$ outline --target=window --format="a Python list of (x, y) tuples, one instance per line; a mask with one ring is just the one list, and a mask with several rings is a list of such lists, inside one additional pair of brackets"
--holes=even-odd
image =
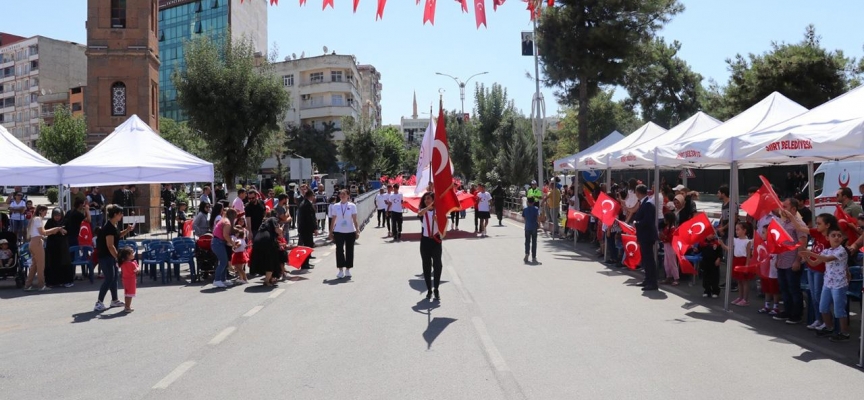
[(80, 111), (82, 110), (82, 106), (80, 102), (75, 102), (77, 103), (73, 103), (71, 107), (71, 111), (76, 112), (76, 111)]
[(126, 28), (126, 0), (111, 0), (111, 28)]
[(200, 20), (199, 20), (195, 22), (194, 31), (194, 33), (199, 34), (202, 32), (202, 24)]
[(331, 71), (331, 81), (334, 82), (342, 82), (342, 80), (343, 76), (342, 71)]
[(196, 13), (200, 13), (202, 10), (202, 3), (200, 0), (196, 2), (195, 7), (195, 11)]
[(161, 42), (163, 42), (165, 39), (165, 35), (164, 30), (160, 30), (159, 35), (158, 41)]
[(155, 81), (151, 81), (151, 116), (158, 116), (158, 96), (159, 92), (158, 89), (158, 85)]
[(323, 82), (323, 72), (316, 72), (310, 74), (310, 79), (311, 83), (319, 83)]
[(74, 87), (76, 88), (72, 88), (71, 91), (72, 94), (77, 94), (81, 93), (82, 89), (81, 87)]
[(31, 93), (30, 98), (30, 103), (37, 103), (38, 101), (38, 94), (36, 93)]
[(112, 85), (111, 90), (112, 116), (126, 116), (126, 86), (121, 82), (117, 82)]
[(344, 104), (342, 95), (335, 94), (331, 96), (331, 105), (334, 106), (343, 106)]
[(320, 106), (324, 105), (324, 99), (323, 95), (316, 95), (318, 96), (313, 96), (311, 97), (310, 106)]
[[(825, 172), (821, 172), (814, 175), (814, 196), (819, 197), (822, 193), (824, 188)], [(806, 193), (806, 185), (803, 191), (802, 189), (802, 193)]]
[(218, 0), (212, 0), (212, 3), (211, 8), (218, 8), (219, 4)]
[(294, 85), (294, 78), (293, 74), (288, 74), (290, 75), (284, 75), (283, 78), (283, 83), (285, 87), (290, 87)]
[(38, 70), (39, 67), (38, 60), (35, 60), (30, 62), (30, 70), (34, 71)]

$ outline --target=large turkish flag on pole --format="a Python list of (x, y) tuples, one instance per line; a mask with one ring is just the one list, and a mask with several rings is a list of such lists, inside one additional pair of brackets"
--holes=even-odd
[(434, 186), (435, 202), (434, 200), (435, 215), (440, 233), (442, 239), (446, 234), (446, 229), (449, 212), (460, 210), (460, 203), (453, 189), (454, 183), (453, 179), (449, 154), (449, 147), (446, 130), (446, 122), (442, 103), (439, 113), (432, 153), (432, 175)]

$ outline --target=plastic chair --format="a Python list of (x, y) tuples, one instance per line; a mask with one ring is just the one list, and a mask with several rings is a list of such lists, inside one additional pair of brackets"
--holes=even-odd
[(195, 245), (195, 240), (191, 237), (187, 237), (179, 236), (181, 237), (176, 237), (171, 240), (171, 243), (176, 246), (179, 243), (187, 244), (193, 246)]
[(165, 270), (166, 265), (171, 261), (171, 255), (173, 251), (173, 247), (170, 243), (166, 244), (162, 243), (153, 243), (149, 245), (149, 250), (146, 250), (142, 255), (141, 265), (150, 269), (150, 275), (152, 280), (156, 280), (156, 267), (158, 266), (161, 277), (161, 282), (164, 284), (171, 278), (166, 275)]
[(190, 282), (197, 282), (197, 276), (195, 268), (194, 248), (195, 248), (194, 244), (180, 242), (175, 244), (171, 260), (175, 270), (175, 275), (178, 281), (180, 280), (180, 265), (185, 263), (189, 265), (190, 277)]
[(87, 246), (73, 246), (68, 249), (72, 255), (72, 262), (73, 268), (77, 269), (78, 266), (86, 266), (90, 283), (94, 283), (94, 271), (95, 267), (92, 260), (92, 255), (94, 250), (93, 247)]
[(850, 304), (853, 300), (862, 301), (862, 285), (864, 285), (864, 273), (861, 266), (854, 266), (849, 268), (851, 279), (847, 291), (847, 303), (846, 307), (847, 315), (849, 315)]

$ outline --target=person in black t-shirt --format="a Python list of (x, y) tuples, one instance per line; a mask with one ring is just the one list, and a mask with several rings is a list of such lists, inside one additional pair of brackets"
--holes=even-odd
[(176, 232), (176, 195), (172, 188), (172, 184), (166, 184), (161, 194), (165, 214), (166, 228), (166, 232)]
[[(123, 207), (112, 204), (106, 207), (106, 222), (102, 227), (97, 237), (96, 246), (100, 269), (104, 275), (104, 280), (100, 288), (98, 298), (93, 311), (103, 311), (111, 307), (116, 307), (125, 306), (125, 303), (118, 300), (117, 289), (118, 277), (119, 273), (117, 261), (119, 251), (118, 246), (119, 240), (127, 234), (132, 231), (133, 227), (131, 224), (125, 229), (121, 231), (117, 228), (123, 217)], [(105, 296), (110, 289), (112, 301), (108, 308), (103, 303)]]
[[(86, 207), (84, 200), (79, 198), (74, 201), (72, 210), (66, 214), (65, 219), (64, 227), (68, 233), (67, 234), (68, 245), (71, 247), (79, 245), (78, 238), (82, 222), (86, 221), (91, 223), (91, 218), (88, 207)], [(89, 246), (90, 244), (85, 244)]]
[(250, 190), (247, 194), (248, 203), (244, 206), (244, 214), (246, 218), (247, 226), (251, 229), (250, 232), (258, 232), (259, 229), (264, 220), (266, 212), (266, 209), (263, 203), (258, 198), (258, 193), (254, 190)]

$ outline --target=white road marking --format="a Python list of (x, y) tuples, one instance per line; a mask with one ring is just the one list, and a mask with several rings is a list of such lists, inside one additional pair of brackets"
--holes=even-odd
[(446, 268), (449, 275), (453, 283), (457, 288), (459, 293), (462, 298), (463, 302), (467, 304), (474, 303), (470, 296), (467, 295), (466, 291), (462, 285), (462, 282), (454, 268), (448, 264), (445, 268)]
[(310, 260), (309, 263), (309, 264), (314, 265), (320, 264), (319, 263), (323, 260), (315, 258), (317, 259)]
[(524, 228), (524, 224), (517, 224), (509, 221), (505, 221), (506, 224), (513, 226), (517, 228), (525, 229)]
[(491, 362), (497, 371), (501, 372), (510, 370), (494, 343), (486, 328), (485, 324), (481, 318), (476, 316), (472, 318), (473, 325), (479, 336), (484, 348)]
[(252, 317), (264, 308), (265, 307), (260, 305), (254, 307), (242, 316), (247, 317)]
[(175, 381), (180, 378), (183, 374), (193, 367), (196, 363), (193, 361), (187, 361), (181, 364), (165, 377), (152, 387), (152, 389), (165, 389)]
[(208, 344), (213, 345), (217, 345), (223, 341), (234, 332), (237, 328), (233, 326), (227, 328), (214, 337)]
[(332, 254), (332, 252), (325, 252), (327, 253), (323, 253), (320, 255), (323, 259), (323, 257), (326, 257)]
[(285, 289), (277, 289), (267, 297), (270, 299), (274, 299), (278, 297), (283, 293), (285, 292)]

